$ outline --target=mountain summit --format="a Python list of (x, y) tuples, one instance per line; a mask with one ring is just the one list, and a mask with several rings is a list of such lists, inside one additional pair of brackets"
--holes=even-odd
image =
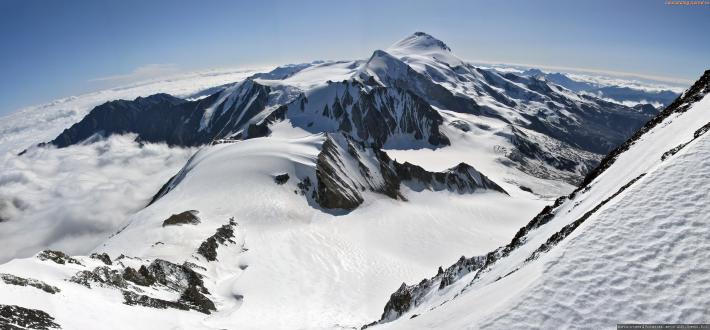
[[(463, 66), (464, 62), (453, 54), (450, 47), (440, 40), (430, 35), (423, 32), (415, 32), (415, 33), (393, 44), (386, 51), (396, 57), (404, 59), (410, 59), (421, 62), (425, 62), (432, 61), (428, 64), (435, 67), (442, 62), (445, 66), (452, 67)], [(406, 60), (404, 62), (413, 62)]]
[(442, 41), (424, 32), (415, 32), (415, 33), (397, 42), (390, 47), (390, 51), (396, 49), (403, 51), (409, 51), (409, 53), (415, 53), (422, 50), (441, 50), (451, 52), (451, 49)]

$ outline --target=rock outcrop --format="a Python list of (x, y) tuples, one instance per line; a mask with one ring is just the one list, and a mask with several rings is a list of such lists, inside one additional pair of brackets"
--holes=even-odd
[(0, 304), (0, 328), (10, 330), (38, 329), (38, 330), (61, 329), (60, 325), (54, 322), (54, 317), (41, 310), (25, 308), (20, 306), (12, 305), (4, 305)]
[(322, 208), (352, 210), (364, 201), (362, 192), (367, 191), (382, 194), (394, 199), (407, 200), (401, 191), (402, 184), (415, 191), (428, 190), (436, 191), (447, 190), (463, 194), (485, 189), (506, 193), (501, 187), (471, 166), (463, 163), (443, 172), (431, 172), (410, 163), (399, 163), (393, 160), (383, 151), (376, 146), (369, 146), (343, 134), (329, 134), (323, 145), (316, 164), (316, 177), (317, 185), (313, 194), (315, 202)]

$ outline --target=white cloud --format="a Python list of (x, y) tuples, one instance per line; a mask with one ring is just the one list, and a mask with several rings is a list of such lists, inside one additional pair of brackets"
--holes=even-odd
[(7, 153), (0, 160), (3, 165), (0, 174), (0, 215), (5, 221), (0, 223), (0, 240), (6, 248), (0, 250), (0, 263), (19, 257), (27, 257), (45, 248), (57, 249), (73, 254), (84, 254), (91, 250), (120, 228), (131, 214), (142, 208), (167, 180), (181, 168), (195, 149), (171, 148), (164, 144), (146, 144), (142, 146), (134, 142), (135, 135), (116, 136), (88, 145), (78, 145), (62, 149), (50, 148), (35, 148), (20, 157)]
[(124, 84), (133, 82), (153, 79), (175, 74), (181, 71), (179, 69), (175, 64), (148, 64), (135, 69), (129, 73), (96, 78), (89, 80), (91, 82), (108, 82), (116, 84)]

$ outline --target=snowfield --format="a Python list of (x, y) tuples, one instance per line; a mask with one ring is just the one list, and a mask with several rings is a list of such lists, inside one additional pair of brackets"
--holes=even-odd
[[(373, 194), (367, 196), (365, 205), (346, 215), (332, 215), (313, 208), (298, 192), (297, 180), (312, 173), (322, 136), (314, 135), (301, 138), (260, 138), (202, 148), (186, 165), (186, 175), (176, 187), (153, 204), (132, 216), (127, 227), (98, 247), (96, 252), (105, 252), (114, 258), (121, 254), (145, 260), (165, 259), (179, 264), (185, 261), (218, 268), (209, 272), (210, 290), (217, 297), (218, 312), (207, 318), (194, 311), (178, 318), (166, 317), (150, 308), (120, 305), (121, 296), (106, 289), (105, 298), (80, 285), (60, 280), (86, 267), (49, 265), (34, 258), (16, 260), (0, 267), (0, 272), (35, 278), (54, 278), (46, 282), (66, 289), (61, 294), (26, 296), (15, 295), (16, 287), (0, 286), (7, 294), (0, 294), (0, 302), (44, 310), (57, 317), (58, 322), (68, 328), (85, 328), (97, 320), (91, 317), (73, 318), (75, 305), (63, 301), (81, 301), (83, 314), (101, 316), (103, 322), (117, 324), (117, 328), (134, 327), (156, 327), (227, 328), (236, 324), (243, 328), (321, 328), (356, 327), (378, 317), (390, 291), (403, 281), (413, 281), (429, 274), (434, 267), (455, 261), (463, 253), (481, 254), (497, 246), (521, 225), (519, 213), (534, 214), (544, 201), (509, 198), (503, 194), (486, 192), (464, 195), (448, 192), (405, 192), (408, 201), (399, 201)], [(194, 254), (201, 242), (231, 217), (235, 218), (243, 235), (245, 251), (228, 255), (220, 247), (218, 263), (209, 263)], [(197, 209), (201, 224), (163, 227), (162, 223), (169, 215)], [(290, 180), (281, 186), (274, 182), (274, 176), (289, 173)], [(133, 311), (132, 324), (120, 310)], [(104, 315), (107, 308), (120, 312)]]
[[(186, 166), (189, 170), (177, 187), (152, 205), (136, 214), (128, 227), (96, 250), (111, 255), (124, 254), (148, 259), (159, 258), (180, 262), (194, 251), (201, 241), (230, 217), (235, 217), (244, 232), (247, 251), (243, 253), (239, 263), (249, 266), (238, 279), (229, 274), (215, 280), (222, 286), (231, 288), (231, 294), (245, 296), (239, 310), (222, 319), (215, 315), (206, 325), (217, 327), (239, 324), (247, 328), (331, 328), (338, 325), (356, 327), (378, 316), (389, 292), (404, 280), (412, 281), (429, 274), (433, 266), (455, 261), (463, 253), (481, 253), (497, 246), (522, 223), (515, 222), (520, 211), (532, 215), (541, 205), (541, 201), (517, 200), (498, 193), (479, 193), (467, 195), (445, 192), (406, 193), (409, 202), (397, 201), (371, 194), (366, 199), (366, 204), (345, 215), (330, 215), (308, 205), (304, 197), (294, 192), (300, 190), (296, 183), (314, 170), (316, 156), (324, 137), (317, 135), (297, 139), (259, 138), (201, 149)], [(168, 216), (189, 209), (199, 210), (203, 222), (197, 226), (184, 226), (167, 229), (160, 226)], [(274, 182), (274, 176), (289, 173), (290, 180), (281, 186)]]

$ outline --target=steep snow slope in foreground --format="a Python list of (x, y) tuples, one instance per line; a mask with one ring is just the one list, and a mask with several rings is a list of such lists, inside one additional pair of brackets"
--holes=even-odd
[(405, 310), (403, 316), (390, 312), (384, 322), (400, 316), (397, 321), (384, 324), (382, 328), (496, 328), (529, 327), (558, 328), (588, 326), (597, 328), (632, 322), (699, 323), (706, 321), (710, 313), (704, 299), (710, 291), (710, 282), (706, 275), (710, 272), (708, 230), (708, 188), (710, 184), (710, 139), (705, 133), (710, 127), (710, 97), (705, 96), (710, 89), (710, 70), (703, 78), (627, 144), (603, 161), (601, 170), (589, 177), (589, 184), (545, 210), (518, 233), (510, 244), (486, 255), (482, 266), (443, 289), (424, 291), (423, 298), (406, 306), (399, 301), (396, 305)]

